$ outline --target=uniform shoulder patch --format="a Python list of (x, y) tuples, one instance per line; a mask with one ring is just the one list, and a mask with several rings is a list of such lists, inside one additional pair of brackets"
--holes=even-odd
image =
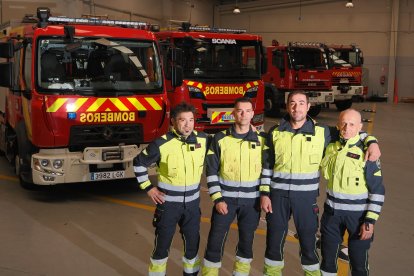
[(347, 152), (346, 156), (354, 159), (359, 159), (360, 157), (360, 155), (350, 152)]

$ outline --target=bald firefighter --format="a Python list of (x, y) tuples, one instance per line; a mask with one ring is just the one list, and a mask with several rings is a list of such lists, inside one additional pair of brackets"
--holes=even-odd
[(359, 132), (362, 128), (361, 114), (353, 109), (347, 109), (340, 114), (337, 126), (340, 132), (340, 140), (329, 144), (321, 164), (322, 176), (328, 180), (327, 189), (327, 198), (325, 202), (324, 211), (321, 221), (321, 244), (322, 260), (321, 267), (322, 275), (336, 275), (338, 253), (345, 230), (349, 233), (348, 246), (351, 271), (353, 276), (362, 276), (369, 275), (368, 253), (373, 237), (375, 223), (379, 217), (384, 201), (385, 189), (383, 185), (380, 161), (373, 162), (364, 160), (366, 150), (359, 136)]

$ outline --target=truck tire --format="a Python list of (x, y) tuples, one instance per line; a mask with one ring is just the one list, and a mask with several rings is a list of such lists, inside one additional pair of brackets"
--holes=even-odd
[(277, 92), (270, 89), (266, 89), (265, 94), (265, 115), (269, 117), (276, 117), (280, 115), (280, 110), (281, 106), (277, 99), (277, 96), (275, 95)]
[(347, 100), (337, 101), (336, 100), (335, 104), (337, 108), (338, 111), (342, 111), (347, 109), (351, 107), (352, 105), (352, 101), (353, 103), (352, 99)]
[(308, 115), (311, 117), (315, 117), (321, 112), (322, 106), (320, 105), (314, 105), (316, 106), (311, 106), (308, 112)]
[(16, 129), (17, 141), (17, 147), (14, 160), (15, 170), (16, 175), (18, 176), (21, 187), (28, 190), (35, 190), (40, 186), (33, 184), (32, 177), (31, 166), (30, 161), (33, 150), (33, 147), (31, 143), (27, 138), (25, 125), (22, 122), (17, 125)]

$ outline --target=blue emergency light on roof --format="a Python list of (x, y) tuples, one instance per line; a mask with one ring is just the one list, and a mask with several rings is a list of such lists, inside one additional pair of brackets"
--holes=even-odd
[(57, 24), (61, 23), (76, 24), (95, 25), (118, 26), (134, 28), (149, 30), (151, 26), (150, 24), (143, 22), (132, 21), (116, 20), (112, 20), (96, 18), (79, 18), (57, 17), (49, 17), (48, 20), (49, 23), (53, 23)]
[(190, 26), (189, 29), (191, 31), (209, 32), (222, 33), (246, 33), (246, 30), (244, 29), (240, 29), (222, 28), (209, 27), (197, 26)]

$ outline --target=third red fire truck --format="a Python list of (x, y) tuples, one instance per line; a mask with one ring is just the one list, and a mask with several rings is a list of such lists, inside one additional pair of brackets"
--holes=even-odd
[(266, 87), (265, 98), (266, 104), (265, 104), (267, 116), (276, 116), (280, 113), (280, 108), (284, 106), (287, 94), (292, 91), (297, 90), (302, 90), (308, 93), (311, 104), (311, 108), (309, 112), (310, 116), (317, 116), (321, 110), (322, 106), (335, 100), (331, 88), (331, 73), (328, 64), (328, 54), (323, 44), (319, 43), (295, 42), (291, 42), (286, 45), (279, 45), (275, 40), (272, 46), (267, 47), (267, 72), (263, 77)]
[[(264, 120), (264, 86), (261, 79), (263, 62), (262, 38), (257, 35), (246, 34), (244, 30), (193, 26), (184, 23), (179, 30), (167, 30), (156, 33), (164, 54), (164, 64), (175, 64), (182, 67), (183, 81), (182, 85), (169, 81), (167, 76), (168, 97), (172, 107), (183, 101), (193, 104), (197, 110), (195, 129), (213, 133), (228, 127), (234, 120), (232, 113), (234, 100), (242, 96), (250, 98), (254, 105), (255, 113), (252, 123), (258, 129), (263, 128)], [(181, 55), (170, 54), (173, 49), (180, 49)], [(171, 77), (181, 72), (172, 72)]]
[(362, 98), (364, 91), (362, 84), (362, 75), (363, 53), (356, 45), (343, 45), (331, 44), (333, 45), (328, 45), (330, 52), (332, 72), (332, 88), (335, 95), (335, 103), (339, 111), (344, 110), (352, 106), (353, 98)]

